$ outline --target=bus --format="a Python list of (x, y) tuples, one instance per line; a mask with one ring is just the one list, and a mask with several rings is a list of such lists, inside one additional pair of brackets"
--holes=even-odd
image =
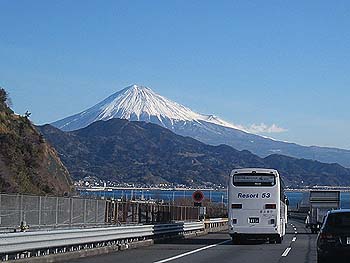
[(287, 212), (288, 200), (284, 193), (284, 185), (277, 170), (272, 169), (252, 168), (246, 168), (244, 169), (236, 169), (231, 172), (228, 187), (228, 195), (229, 201), (228, 206), (229, 228), (229, 233), (234, 244), (240, 244), (243, 240), (254, 239), (263, 239), (272, 243), (281, 243), (286, 232), (287, 220)]

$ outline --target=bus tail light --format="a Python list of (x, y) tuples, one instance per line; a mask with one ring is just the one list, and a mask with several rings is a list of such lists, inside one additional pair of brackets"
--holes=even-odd
[(232, 219), (232, 224), (237, 224), (237, 219)]
[(242, 204), (231, 204), (231, 208), (234, 209), (242, 209)]
[(276, 209), (276, 204), (265, 204), (265, 209)]

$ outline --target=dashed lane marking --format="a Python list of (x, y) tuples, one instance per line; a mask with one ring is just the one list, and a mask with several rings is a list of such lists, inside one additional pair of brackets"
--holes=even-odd
[(281, 256), (283, 257), (287, 257), (292, 248), (291, 245), (291, 244), (297, 240), (297, 239), (296, 235), (298, 234), (296, 226), (293, 224), (289, 224), (293, 227), (295, 236), (293, 238), (289, 247), (285, 249), (285, 250)]
[(287, 249), (283, 252), (282, 257), (286, 257), (290, 251), (291, 249), (291, 247), (287, 247), (289, 248), (285, 248)]
[(175, 256), (169, 258), (154, 262), (155, 263), (162, 263), (167, 262), (180, 258), (196, 253), (201, 251), (215, 247), (219, 245), (221, 245), (229, 242), (232, 240), (228, 240), (215, 244), (207, 246), (191, 251)]

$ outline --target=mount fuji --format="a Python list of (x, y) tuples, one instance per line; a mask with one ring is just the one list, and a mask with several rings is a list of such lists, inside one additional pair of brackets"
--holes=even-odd
[(155, 123), (169, 129), (176, 129), (179, 124), (182, 126), (188, 123), (200, 125), (203, 121), (209, 123), (235, 129), (239, 128), (212, 115), (205, 115), (194, 112), (188, 108), (155, 93), (154, 91), (147, 87), (133, 85), (115, 93), (96, 105), (80, 113), (53, 123), (53, 126), (65, 131), (69, 131), (83, 128), (96, 121), (103, 120), (108, 120), (114, 118), (126, 119), (133, 121), (142, 121)]
[(132, 85), (120, 91), (115, 93), (92, 107), (77, 114), (52, 123), (52, 125), (64, 131), (71, 131), (80, 129), (86, 127), (92, 123), (102, 120), (104, 121), (115, 118), (126, 119), (132, 121), (141, 121), (154, 123), (164, 127), (180, 135), (191, 137), (208, 144), (215, 145), (224, 144), (229, 145), (239, 150), (248, 150), (262, 157), (277, 153), (298, 158), (312, 159), (328, 163), (338, 163), (346, 167), (350, 167), (350, 151), (341, 149), (325, 147), (311, 146), (304, 146), (293, 143), (289, 143), (275, 140), (247, 132), (234, 125), (219, 118), (213, 115), (206, 115), (195, 112), (188, 108), (170, 100), (154, 92), (150, 88), (136, 85)]

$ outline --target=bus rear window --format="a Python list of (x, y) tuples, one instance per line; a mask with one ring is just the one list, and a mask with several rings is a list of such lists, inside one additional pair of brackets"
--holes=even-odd
[(275, 175), (271, 174), (257, 173), (249, 173), (245, 174), (238, 174), (233, 176), (233, 185), (238, 186), (274, 186), (275, 184)]

